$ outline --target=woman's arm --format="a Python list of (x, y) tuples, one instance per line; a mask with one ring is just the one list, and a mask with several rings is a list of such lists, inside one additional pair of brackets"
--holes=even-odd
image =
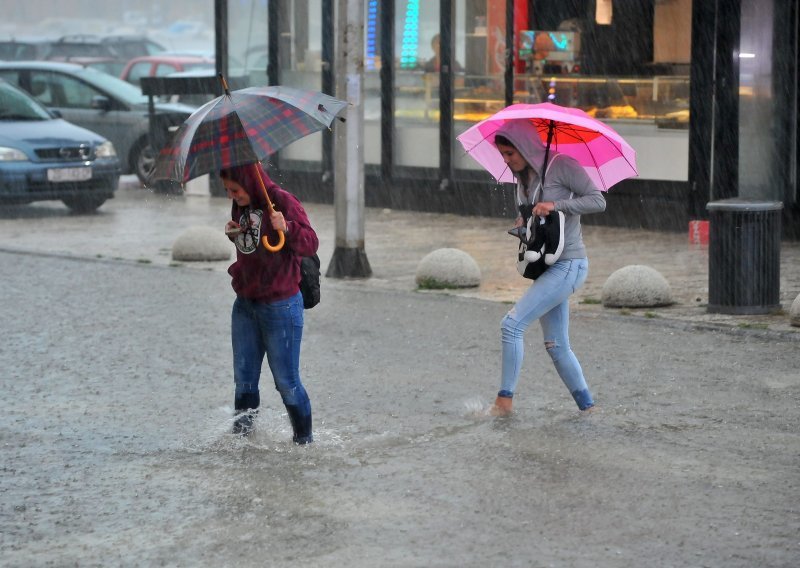
[(278, 203), (281, 210), (286, 227), (285, 235), (286, 243), (298, 256), (310, 256), (317, 252), (319, 244), (318, 237), (311, 226), (307, 215), (299, 201), (291, 194), (282, 190)]
[(566, 190), (572, 192), (572, 199), (567, 194), (566, 198), (553, 200), (553, 206), (555, 210), (563, 212), (568, 215), (580, 215), (601, 212), (605, 210), (606, 202), (601, 192), (594, 184), (584, 169), (575, 160), (568, 157), (564, 157), (553, 164), (558, 166), (553, 168), (553, 181)]

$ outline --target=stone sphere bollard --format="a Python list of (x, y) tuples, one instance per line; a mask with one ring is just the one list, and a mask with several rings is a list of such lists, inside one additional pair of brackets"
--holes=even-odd
[(670, 286), (666, 279), (657, 271), (650, 267), (642, 265), (629, 265), (618, 270), (611, 274), (603, 286), (601, 299), (604, 306), (609, 307), (629, 307), (633, 308), (666, 306), (673, 303)]
[(191, 227), (182, 233), (175, 241), (172, 248), (172, 259), (178, 261), (208, 261), (227, 260), (231, 258), (231, 254), (234, 247), (222, 230), (201, 226)]
[(425, 256), (419, 263), (416, 273), (416, 283), (420, 288), (431, 289), (456, 288), (476, 287), (480, 285), (481, 277), (481, 271), (475, 260), (468, 254), (458, 249), (450, 248), (442, 248), (434, 251)]
[(800, 295), (798, 295), (793, 302), (790, 309), (790, 325), (796, 327), (800, 327)]

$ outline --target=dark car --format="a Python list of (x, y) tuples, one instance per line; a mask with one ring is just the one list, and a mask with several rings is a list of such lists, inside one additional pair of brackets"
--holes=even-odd
[(40, 38), (13, 38), (0, 41), (0, 60), (16, 61), (19, 60), (31, 60), (44, 59), (46, 54), (49, 52), (52, 41)]
[(145, 36), (137, 35), (112, 35), (103, 37), (101, 41), (105, 44), (112, 48), (119, 58), (127, 60), (137, 57), (149, 55), (156, 55), (165, 51), (164, 46), (157, 42), (152, 40)]
[(119, 182), (120, 165), (112, 143), (95, 133), (56, 117), (30, 95), (0, 79), (0, 203), (21, 204), (45, 200), (61, 200), (75, 212), (92, 212), (113, 196)]
[(99, 57), (118, 58), (118, 55), (111, 46), (103, 42), (98, 37), (87, 35), (74, 35), (72, 36), (64, 36), (57, 40), (50, 43), (48, 51), (44, 56), (44, 59), (55, 61), (65, 61), (72, 57)]
[[(119, 157), (123, 173), (135, 173), (143, 183), (147, 182), (155, 162), (156, 153), (149, 143), (148, 100), (139, 89), (120, 79), (96, 70), (67, 63), (45, 62), (0, 62), (0, 77), (30, 93), (48, 108), (57, 110), (64, 119), (98, 133), (113, 142)], [(189, 106), (171, 103), (155, 103), (154, 133), (160, 141), (168, 141), (170, 134), (195, 110)]]

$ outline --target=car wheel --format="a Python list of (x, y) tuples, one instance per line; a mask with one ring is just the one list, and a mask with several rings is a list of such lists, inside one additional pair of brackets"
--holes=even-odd
[(131, 162), (133, 165), (133, 169), (138, 178), (143, 185), (147, 185), (155, 165), (157, 154), (152, 147), (147, 142), (146, 138), (142, 138), (136, 145), (131, 153)]
[(88, 213), (93, 212), (103, 204), (107, 200), (107, 196), (87, 195), (80, 195), (78, 196), (66, 197), (62, 200), (64, 204), (74, 212), (77, 213)]

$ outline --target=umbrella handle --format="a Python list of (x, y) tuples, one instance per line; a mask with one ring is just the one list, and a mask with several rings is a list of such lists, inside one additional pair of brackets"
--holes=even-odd
[[(285, 243), (285, 236), (283, 231), (277, 230), (279, 238), (278, 242), (275, 246), (270, 244), (266, 235), (262, 235), (262, 244), (269, 252), (276, 252), (282, 249)], [(254, 164), (259, 182), (264, 193), (269, 211), (271, 213), (275, 211), (272, 203), (268, 195), (264, 182), (256, 165)]]

